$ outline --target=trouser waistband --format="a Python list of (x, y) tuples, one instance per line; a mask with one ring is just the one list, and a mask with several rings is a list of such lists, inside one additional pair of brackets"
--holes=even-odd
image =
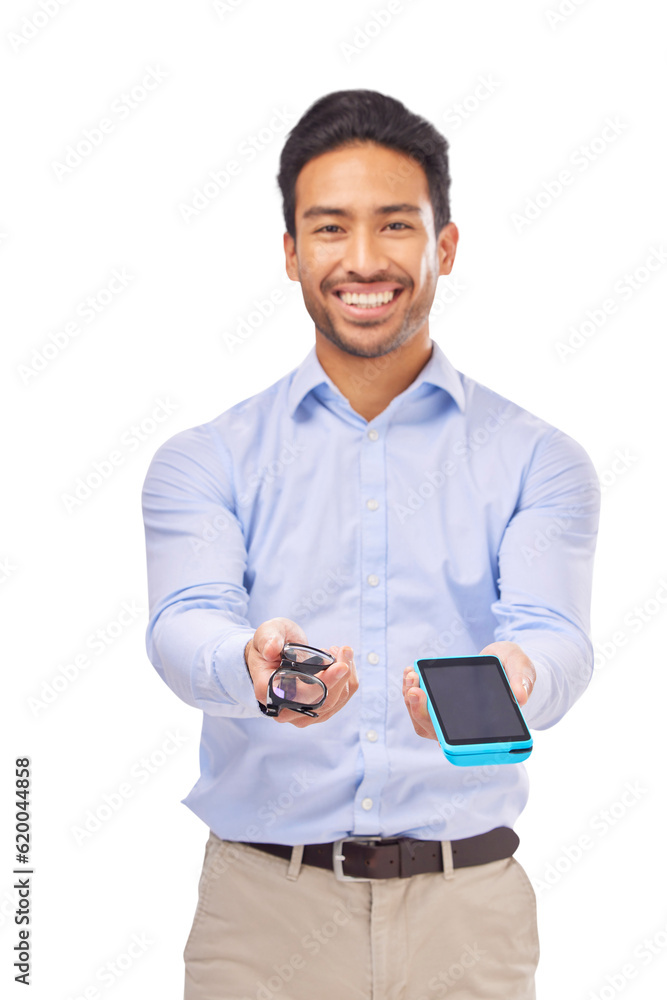
[[(304, 845), (301, 859), (302, 863), (333, 871), (340, 880), (378, 879), (398, 877), (403, 878), (418, 874), (443, 872), (443, 844), (448, 843), (451, 848), (451, 864), (455, 868), (484, 864), (512, 856), (519, 844), (519, 837), (511, 828), (499, 827), (482, 834), (448, 842), (419, 840), (412, 838), (348, 837), (331, 843)], [(292, 858), (293, 846), (262, 843), (247, 843), (250, 847), (288, 860)]]

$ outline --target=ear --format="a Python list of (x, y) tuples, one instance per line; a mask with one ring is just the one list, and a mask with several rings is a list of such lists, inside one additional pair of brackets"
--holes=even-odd
[(447, 275), (451, 272), (455, 257), (458, 243), (459, 233), (455, 224), (452, 221), (443, 227), (438, 237), (438, 243), (439, 275)]
[(283, 240), (285, 255), (286, 271), (289, 278), (294, 281), (299, 281), (298, 265), (295, 240), (288, 232), (284, 232)]

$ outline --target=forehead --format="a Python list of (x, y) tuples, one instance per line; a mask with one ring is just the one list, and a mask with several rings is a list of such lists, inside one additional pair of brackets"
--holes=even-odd
[(425, 171), (417, 161), (405, 153), (369, 142), (336, 148), (316, 157), (304, 165), (298, 176), (295, 188), (296, 201), (295, 205), (297, 222), (304, 212), (315, 205), (343, 208), (359, 214), (380, 206), (398, 203), (418, 204), (424, 214), (431, 211), (428, 181)]

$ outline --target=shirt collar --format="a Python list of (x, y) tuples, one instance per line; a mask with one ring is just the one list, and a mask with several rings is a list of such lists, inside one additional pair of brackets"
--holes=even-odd
[[(405, 392), (410, 393), (423, 383), (429, 383), (442, 389), (449, 394), (463, 413), (465, 404), (465, 395), (460, 375), (448, 359), (436, 341), (431, 340), (433, 347), (430, 359)], [(318, 359), (315, 344), (311, 349), (302, 362), (295, 370), (288, 392), (288, 415), (293, 416), (298, 406), (311, 390), (324, 383), (334, 395), (342, 400), (346, 399), (324, 370)]]

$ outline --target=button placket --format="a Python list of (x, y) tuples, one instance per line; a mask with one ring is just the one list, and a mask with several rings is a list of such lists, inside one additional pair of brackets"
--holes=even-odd
[(363, 771), (357, 793), (355, 815), (355, 834), (375, 834), (380, 830), (379, 811), (380, 801), (388, 770), (385, 740), (384, 706), (386, 699), (386, 604), (387, 550), (385, 428), (370, 427), (362, 440), (360, 462), (362, 508), (361, 517), (361, 638), (363, 663), (362, 670), (360, 728), (363, 765)]

